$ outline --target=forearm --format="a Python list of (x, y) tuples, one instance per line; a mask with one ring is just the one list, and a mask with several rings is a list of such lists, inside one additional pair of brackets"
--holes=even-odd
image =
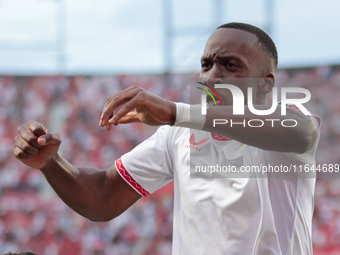
[[(209, 107), (207, 110), (207, 118), (203, 130), (223, 135), (243, 143), (263, 149), (277, 151), (302, 153), (307, 150), (315, 134), (311, 124), (311, 119), (304, 116), (300, 112), (291, 109), (287, 109), (287, 116), (282, 116), (278, 108), (273, 114), (261, 116), (251, 113), (247, 106), (245, 106), (244, 115), (232, 115), (232, 106), (219, 106), (217, 107)], [(292, 119), (297, 122), (291, 121), (284, 122), (284, 125), (294, 126), (296, 122), (298, 124), (294, 127), (286, 127), (282, 125), (282, 121), (286, 119)], [(259, 109), (268, 109), (264, 106), (255, 106)], [(217, 119), (221, 119), (221, 121), (216, 121)]]
[(45, 176), (47, 180), (62, 200), (74, 210), (85, 217), (95, 221), (107, 221), (114, 218), (123, 212), (139, 199), (142, 196), (137, 192), (122, 178), (121, 178), (114, 165), (105, 170), (101, 170), (86, 168), (78, 168), (72, 165), (66, 160), (58, 154), (59, 147), (61, 143), (61, 138), (59, 134), (55, 133), (51, 133), (41, 124), (35, 121), (30, 121), (27, 125), (19, 128), (12, 149), (13, 154), (21, 161), (28, 166), (36, 169), (40, 169)]
[(85, 168), (78, 168), (74, 166), (61, 156), (58, 154), (42, 168), (40, 169), (49, 183), (58, 195), (67, 205), (81, 215), (92, 220), (95, 220), (99, 218), (99, 214), (102, 209), (103, 194), (101, 188), (104, 187), (105, 181), (105, 171), (99, 171), (95, 169)]

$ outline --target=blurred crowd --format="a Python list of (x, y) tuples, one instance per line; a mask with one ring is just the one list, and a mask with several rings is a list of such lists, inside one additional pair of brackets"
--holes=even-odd
[[(151, 135), (156, 129), (137, 123), (114, 127), (110, 132), (98, 126), (100, 115), (106, 100), (109, 96), (132, 85), (138, 85), (172, 101), (189, 102), (190, 78), (198, 78), (193, 74), (178, 74), (173, 76), (154, 75), (84, 76), (66, 77), (62, 76), (28, 77), (6, 76), (0, 77), (0, 239), (0, 255), (8, 252), (31, 251), (38, 255), (98, 255), (105, 254), (130, 255), (134, 254), (157, 255), (171, 255), (173, 196), (173, 185), (170, 184), (146, 198), (141, 199), (121, 216), (107, 223), (92, 222), (80, 216), (67, 207), (55, 194), (48, 185), (39, 170), (30, 169), (16, 159), (12, 154), (10, 149), (19, 126), (24, 125), (30, 120), (36, 120), (42, 123), (52, 132), (59, 132), (63, 140), (60, 153), (74, 165), (104, 169), (112, 165), (114, 161)], [(312, 101), (308, 109), (322, 118), (321, 139), (317, 155), (317, 164), (340, 164), (340, 101), (338, 97), (340, 90), (340, 66), (325, 67), (278, 70), (278, 86), (304, 87), (311, 91)], [(340, 180), (335, 173), (328, 175), (320, 173), (317, 181), (315, 193), (315, 210), (313, 224), (313, 243), (316, 255), (327, 254), (340, 254)]]

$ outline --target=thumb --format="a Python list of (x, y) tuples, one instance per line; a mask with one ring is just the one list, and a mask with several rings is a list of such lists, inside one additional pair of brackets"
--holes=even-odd
[(58, 146), (61, 144), (61, 138), (59, 134), (57, 133), (45, 133), (47, 134), (41, 135), (38, 139), (38, 144), (45, 146), (46, 145), (52, 144)]
[[(139, 118), (137, 116), (137, 112), (130, 112), (127, 114), (118, 121), (118, 124), (126, 124), (136, 122), (141, 122)], [(110, 121), (113, 119), (109, 120), (109, 123), (113, 123)]]

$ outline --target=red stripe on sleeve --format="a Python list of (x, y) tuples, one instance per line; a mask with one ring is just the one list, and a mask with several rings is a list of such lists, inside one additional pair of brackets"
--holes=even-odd
[(125, 168), (121, 160), (121, 158), (120, 158), (116, 160), (115, 163), (117, 169), (120, 174), (125, 180), (131, 186), (140, 194), (144, 197), (146, 197), (150, 193), (147, 191), (137, 183), (134, 179), (128, 172)]

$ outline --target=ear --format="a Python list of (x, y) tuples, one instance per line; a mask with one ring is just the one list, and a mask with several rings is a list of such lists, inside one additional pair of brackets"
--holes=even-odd
[(275, 77), (274, 73), (270, 72), (271, 73), (267, 73), (264, 78), (263, 77), (260, 83), (258, 88), (260, 93), (263, 94), (267, 94), (271, 92), (273, 87), (274, 87), (275, 81)]

